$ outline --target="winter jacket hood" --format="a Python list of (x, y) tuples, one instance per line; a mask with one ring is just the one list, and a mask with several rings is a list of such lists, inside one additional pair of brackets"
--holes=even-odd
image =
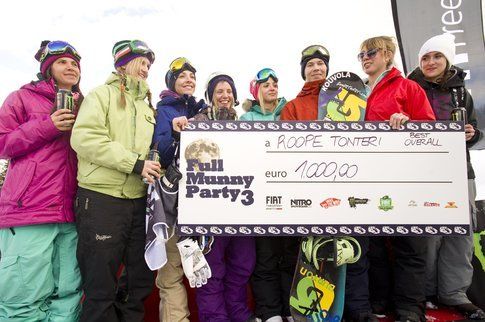
[(50, 116), (53, 109), (56, 93), (54, 80), (50, 79), (42, 81), (29, 83), (9, 95), (0, 110), (0, 158), (10, 159), (5, 182), (0, 195), (0, 228), (51, 223), (74, 222), (73, 206), (77, 183), (75, 175), (77, 170), (77, 163), (76, 156), (69, 144), (70, 132), (61, 132), (55, 126)]
[(325, 79), (321, 80), (310, 82), (305, 83), (302, 89), (295, 99), (288, 102), (284, 108), (281, 113), (281, 120), (318, 120), (318, 99), (321, 87), (325, 81)]
[(277, 107), (271, 112), (263, 112), (263, 111), (260, 105), (258, 105), (257, 101), (253, 100), (246, 100), (243, 104), (243, 109), (248, 111), (240, 117), (240, 120), (246, 120), (250, 121), (253, 120), (264, 121), (279, 120), (281, 112), (286, 104), (287, 103), (286, 99), (283, 97), (278, 99)]
[(190, 95), (180, 95), (170, 90), (164, 90), (160, 95), (161, 100), (157, 104), (156, 128), (155, 129), (152, 141), (155, 146), (157, 146), (160, 154), (160, 162), (163, 167), (167, 167), (173, 160), (176, 149), (176, 144), (173, 136), (172, 135), (172, 120), (177, 117), (184, 116), (190, 119), (208, 107), (203, 99), (197, 101), (195, 97)]

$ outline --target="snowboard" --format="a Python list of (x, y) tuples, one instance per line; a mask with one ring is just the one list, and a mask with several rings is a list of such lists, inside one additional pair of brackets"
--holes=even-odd
[(318, 120), (328, 120), (341, 122), (344, 121), (364, 121), (366, 108), (367, 92), (364, 83), (358, 75), (347, 71), (343, 71), (334, 74), (328, 77), (320, 90), (318, 102)]
[[(345, 264), (341, 266), (337, 267), (334, 261), (334, 255), (335, 249), (332, 237), (303, 237), (293, 280), (292, 287), (290, 291), (290, 311), (292, 316), (296, 322), (323, 321), (327, 321), (336, 322), (341, 321), (344, 307), (346, 268)], [(317, 240), (329, 242), (317, 249), (317, 259), (318, 268), (312, 255), (310, 259), (305, 250), (310, 239), (314, 240), (313, 245)]]
[[(333, 237), (306, 237), (302, 240), (297, 264), (290, 293), (290, 310), (293, 318), (298, 322), (309, 321), (330, 321), (334, 322), (341, 321), (343, 316), (345, 295), (346, 265), (336, 266), (333, 256), (336, 251)], [(318, 102), (318, 120), (327, 120), (339, 122), (353, 122), (364, 121), (367, 102), (367, 93), (364, 83), (358, 75), (343, 70), (328, 77), (320, 90)], [(323, 248), (318, 249), (319, 258), (318, 269), (315, 265), (314, 260), (308, 258), (304, 250), (309, 238), (329, 241)]]

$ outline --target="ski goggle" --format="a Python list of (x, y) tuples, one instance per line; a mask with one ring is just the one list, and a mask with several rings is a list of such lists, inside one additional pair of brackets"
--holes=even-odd
[(132, 40), (128, 42), (130, 43), (123, 43), (119, 45), (121, 46), (125, 46), (127, 47), (123, 49), (116, 53), (116, 51), (118, 47), (113, 48), (113, 55), (116, 62), (119, 58), (131, 52), (136, 54), (145, 55), (146, 55), (150, 62), (153, 63), (155, 59), (155, 55), (153, 51), (149, 48), (145, 42), (138, 40)]
[(183, 57), (179, 57), (172, 61), (169, 67), (170, 71), (175, 72), (181, 70), (185, 65), (189, 65), (192, 69), (196, 70), (195, 69), (187, 58)]
[(257, 73), (255, 80), (258, 83), (262, 83), (266, 82), (271, 76), (276, 82), (278, 81), (278, 77), (276, 75), (275, 71), (270, 68), (264, 68)]
[(318, 52), (324, 56), (326, 57), (330, 57), (329, 51), (324, 47), (320, 45), (313, 45), (306, 47), (302, 52), (302, 58), (303, 58), (314, 55), (317, 51)]
[(373, 59), (376, 55), (381, 49), (382, 48), (376, 48), (366, 51), (361, 51), (357, 56), (359, 62), (362, 62), (366, 56), (367, 57), (370, 59)]
[(73, 46), (66, 42), (62, 41), (50, 41), (45, 47), (39, 59), (40, 62), (42, 63), (48, 56), (55, 55), (63, 54), (67, 52), (70, 52), (77, 60), (81, 60), (81, 57), (77, 51)]

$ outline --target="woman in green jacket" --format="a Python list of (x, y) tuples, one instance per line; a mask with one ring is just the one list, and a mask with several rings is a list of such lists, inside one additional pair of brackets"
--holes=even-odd
[(247, 112), (240, 117), (240, 120), (253, 121), (268, 121), (279, 120), (281, 112), (286, 103), (285, 97), (278, 98), (278, 79), (275, 72), (269, 68), (264, 68), (258, 72), (255, 78), (250, 82), (250, 92), (253, 96), (254, 100), (246, 100), (243, 104), (242, 108)]
[[(80, 321), (143, 321), (144, 315), (143, 301), (151, 292), (154, 280), (154, 275), (147, 266), (144, 259), (145, 233), (146, 186), (142, 181), (142, 177), (151, 182), (159, 176), (160, 164), (154, 161), (145, 160), (149, 151), (155, 123), (154, 112), (150, 102), (150, 93), (146, 81), (149, 69), (154, 60), (154, 54), (145, 43), (138, 40), (125, 40), (116, 43), (113, 48), (114, 64), (116, 71), (111, 74), (105, 84), (94, 89), (84, 100), (72, 132), (71, 144), (78, 157), (78, 189), (75, 207), (76, 223), (79, 236), (77, 254), (82, 278), (85, 297)], [(116, 300), (116, 290), (118, 286), (117, 273), (122, 263), (125, 267), (125, 279), (128, 296), (122, 300)]]

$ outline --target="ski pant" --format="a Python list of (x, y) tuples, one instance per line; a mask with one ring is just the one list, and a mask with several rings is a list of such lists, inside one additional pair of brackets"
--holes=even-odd
[(77, 261), (74, 255), (77, 242), (77, 234), (74, 224), (68, 223), (61, 224), (47, 224), (0, 229), (0, 321), (4, 322), (27, 321), (46, 321), (73, 322), (78, 321), (81, 307), (80, 301), (82, 296), (80, 275)]
[(252, 284), (256, 315), (262, 319), (263, 321), (274, 316), (290, 316), (289, 301), (289, 297), (295, 269), (298, 257), (300, 244), (300, 238), (296, 237), (256, 237), (256, 263), (251, 282)]
[[(145, 231), (146, 198), (130, 199), (122, 199), (85, 189), (79, 188), (77, 193), (76, 216), (79, 239), (77, 254), (82, 277), (85, 296), (80, 322), (100, 321), (107, 322), (127, 321), (131, 322), (144, 321), (144, 301), (152, 291), (154, 276), (144, 261)], [(117, 298), (118, 279), (117, 274), (122, 263), (125, 268), (123, 286), (126, 296), (122, 298)]]
[(238, 236), (234, 237), (228, 236), (218, 236), (214, 238), (211, 251), (205, 257), (211, 269), (212, 277), (208, 280), (207, 284), (197, 289), (196, 296), (199, 313), (199, 320), (202, 322), (221, 322), (225, 321), (242, 322), (246, 321), (252, 314), (247, 303), (247, 285), (254, 268), (256, 259), (254, 237), (250, 237)]
[[(448, 305), (456, 305), (470, 303), (466, 293), (472, 282), (473, 272), (472, 260), (473, 256), (473, 234), (466, 236), (433, 236), (428, 239), (428, 248), (426, 272), (426, 296), (432, 296), (437, 295), (441, 303)], [(475, 200), (476, 193), (474, 179), (468, 179), (471, 217), (473, 224), (476, 213)]]
[(159, 314), (161, 322), (189, 322), (189, 310), (187, 298), (187, 293), (183, 282), (184, 272), (182, 267), (180, 254), (176, 244), (179, 237), (175, 235), (167, 241), (166, 245), (167, 263), (159, 269), (156, 280), (156, 284), (159, 289), (160, 301)]
[(367, 255), (369, 247), (369, 237), (365, 236), (352, 236), (359, 242), (361, 249), (361, 257), (355, 264), (347, 264), (345, 296), (345, 309), (346, 315), (353, 315), (362, 312), (370, 312), (371, 310), (369, 299), (369, 279), (368, 275), (369, 263)]
[(401, 236), (395, 236), (388, 239), (392, 246), (392, 250), (394, 257), (392, 263), (392, 269), (389, 259), (389, 254), (386, 244), (387, 237), (371, 237), (369, 250), (370, 270), (369, 270), (371, 293), (372, 300), (387, 302), (390, 294), (397, 314), (406, 316), (409, 312), (417, 314), (421, 320), (425, 321), (425, 294), (426, 272), (427, 237)]

